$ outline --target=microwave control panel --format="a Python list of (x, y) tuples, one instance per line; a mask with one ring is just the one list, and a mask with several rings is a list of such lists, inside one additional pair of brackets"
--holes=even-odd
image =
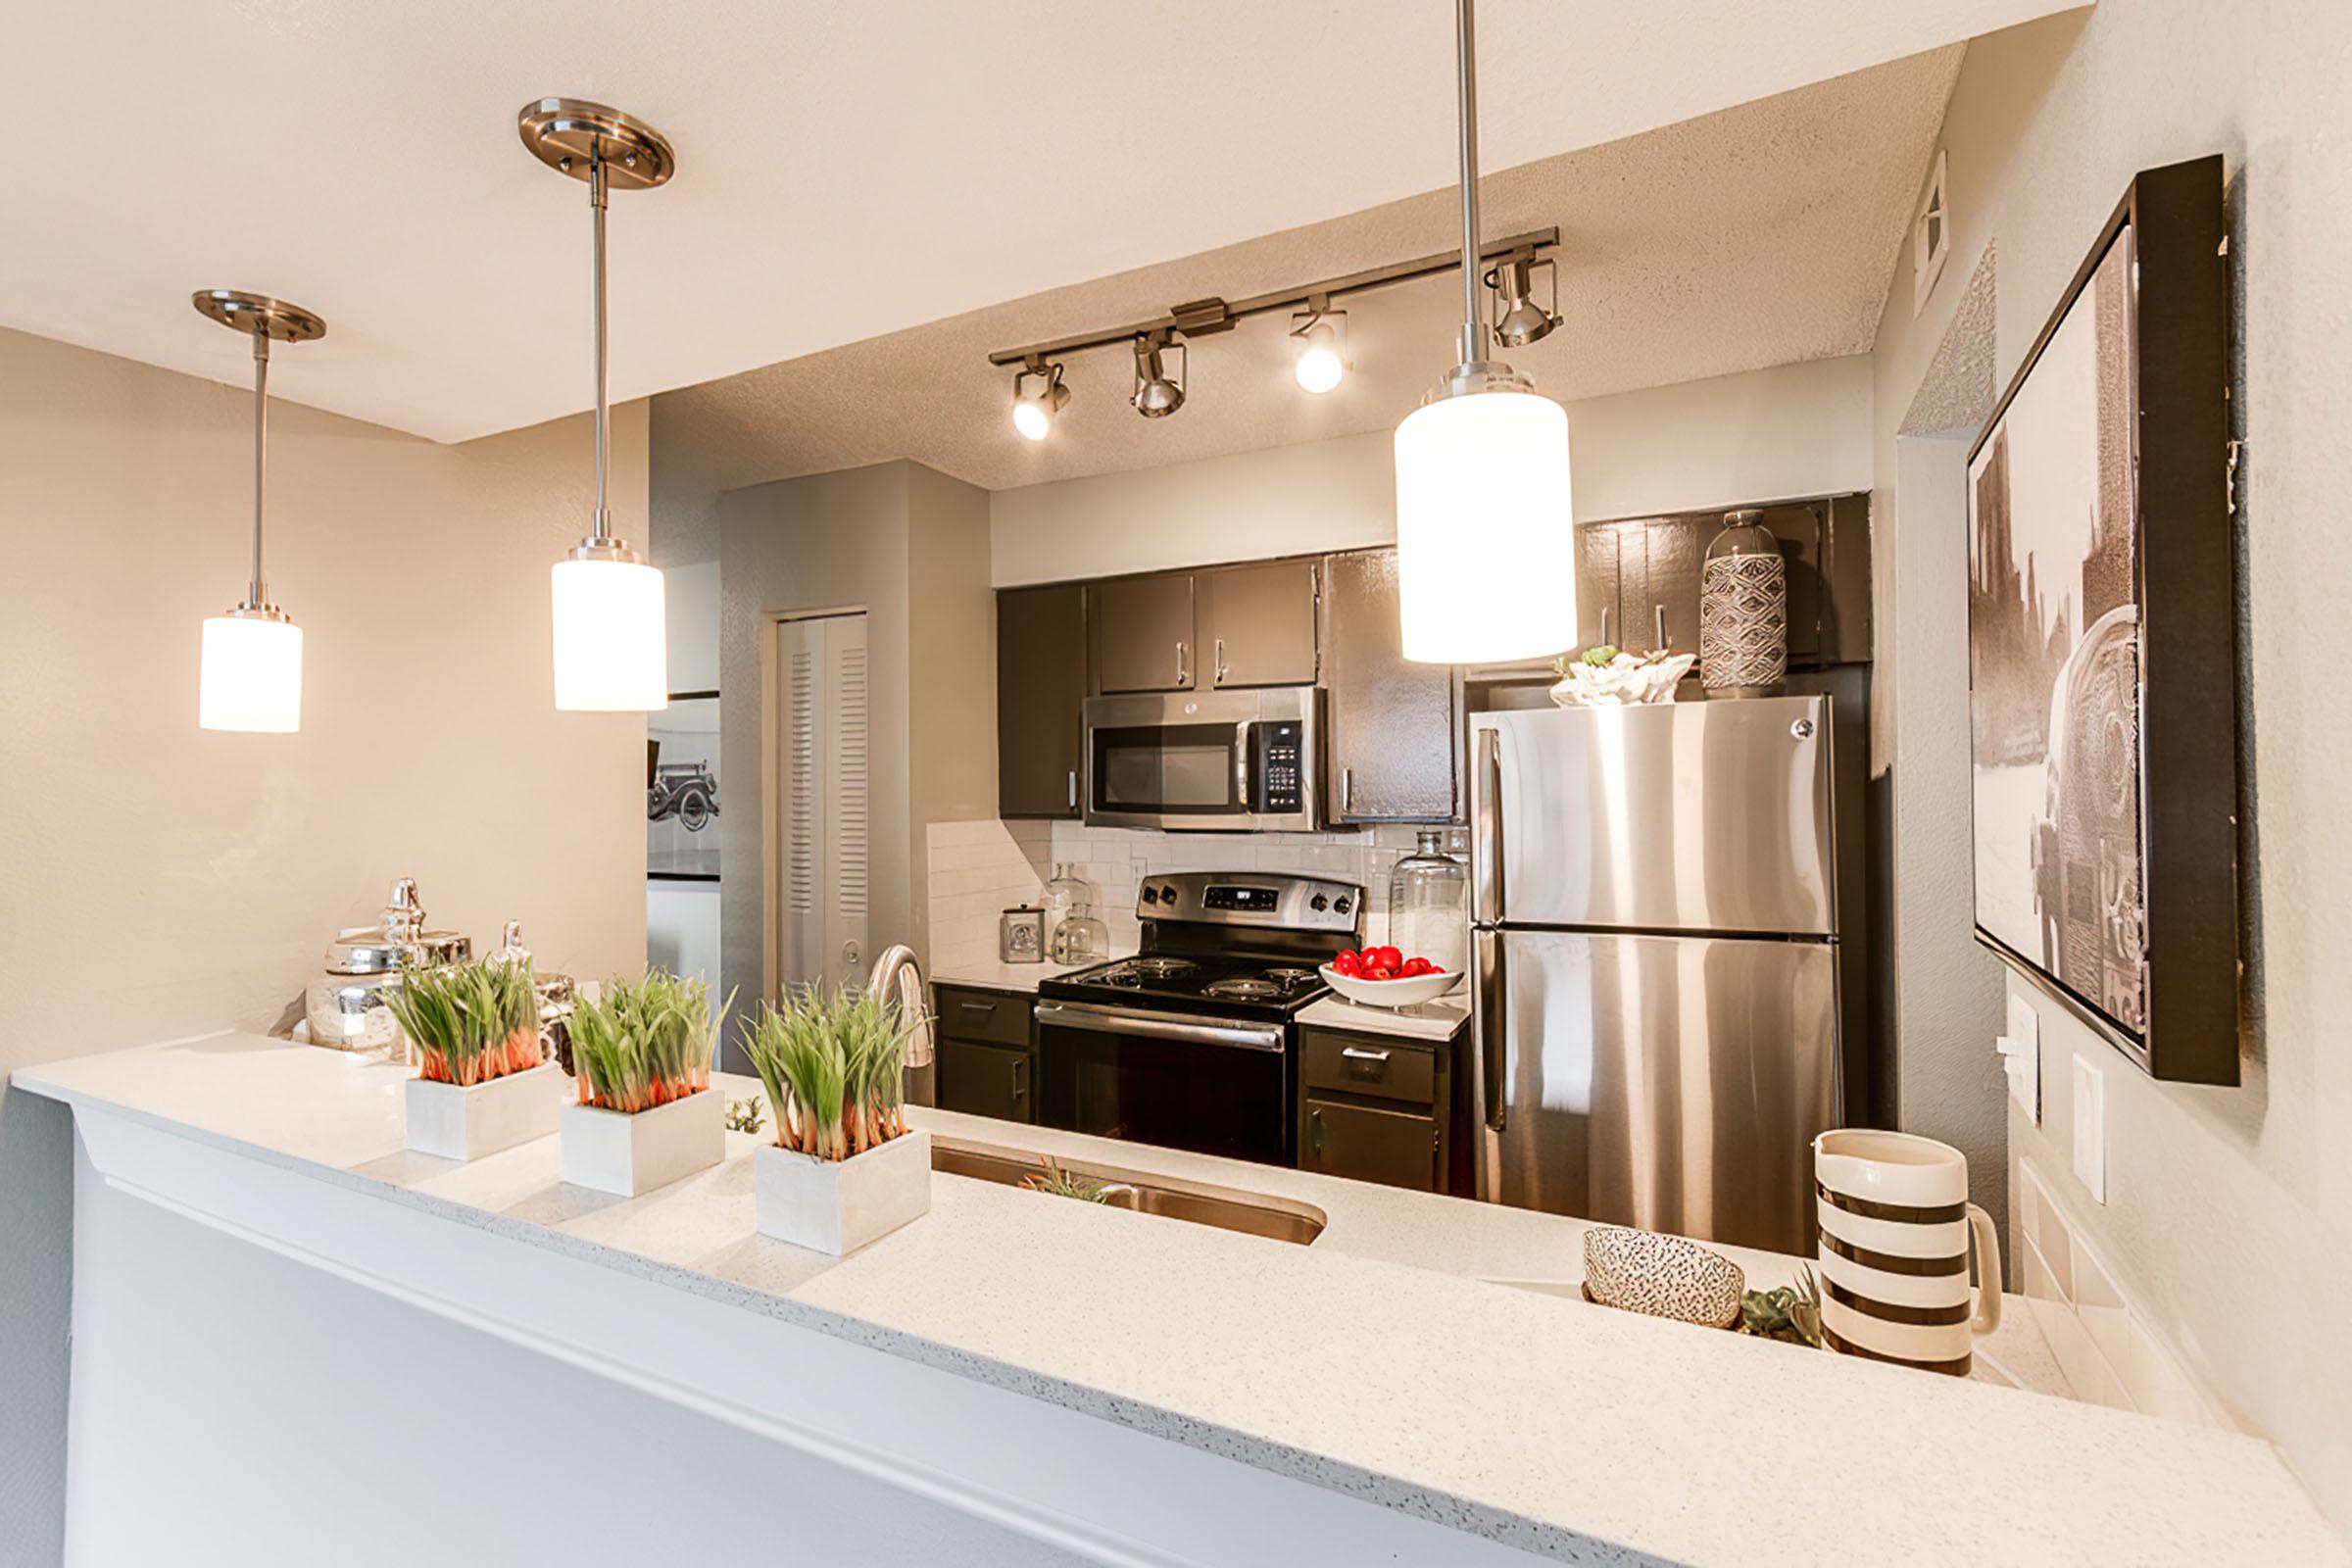
[(1259, 785), (1253, 810), (1265, 814), (1296, 812), (1302, 808), (1302, 723), (1297, 719), (1259, 722), (1252, 734), (1257, 755), (1253, 771)]

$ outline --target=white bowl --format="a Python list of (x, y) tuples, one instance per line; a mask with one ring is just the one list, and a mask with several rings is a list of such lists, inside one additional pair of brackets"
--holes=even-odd
[(1332, 988), (1350, 1001), (1373, 1005), (1397, 1008), (1428, 1003), (1451, 991), (1463, 979), (1460, 972), (1446, 972), (1381, 981), (1344, 975), (1327, 964), (1320, 967), (1320, 974)]

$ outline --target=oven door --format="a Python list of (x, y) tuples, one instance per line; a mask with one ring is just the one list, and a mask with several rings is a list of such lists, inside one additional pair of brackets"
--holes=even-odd
[(1286, 1029), (1281, 1025), (1042, 1001), (1034, 1009), (1039, 1028), (1039, 1121), (1046, 1126), (1278, 1165), (1295, 1164), (1293, 1075)]
[(1085, 708), (1086, 822), (1097, 825), (1185, 830), (1311, 830), (1315, 825), (1316, 695), (1312, 687), (1244, 692), (1096, 698)]

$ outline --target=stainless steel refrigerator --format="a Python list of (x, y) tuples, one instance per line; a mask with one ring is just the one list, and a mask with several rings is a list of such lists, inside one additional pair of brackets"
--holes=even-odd
[(1839, 1089), (1839, 958), (1829, 698), (1809, 696), (1610, 709), (1498, 711), (1473, 715), (1471, 792), (1475, 1138), (1479, 1196), (1490, 1200), (1734, 1244), (1803, 1253), (1811, 1249), (1811, 1138), (1836, 1122)]

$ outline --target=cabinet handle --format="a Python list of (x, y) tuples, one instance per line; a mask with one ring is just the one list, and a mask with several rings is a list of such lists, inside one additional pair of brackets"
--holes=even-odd
[(1176, 670), (1175, 683), (1179, 688), (1190, 684), (1191, 678), (1187, 670), (1187, 643), (1179, 639), (1175, 644), (1176, 654)]
[(1342, 798), (1341, 807), (1344, 814), (1352, 813), (1352, 767), (1342, 767)]
[(1078, 790), (1077, 773), (1076, 769), (1070, 769), (1067, 774), (1067, 804), (1069, 808), (1075, 810), (1078, 805)]
[(1654, 649), (1663, 650), (1669, 647), (1666, 612), (1663, 604), (1653, 605), (1654, 622)]
[(1325, 1128), (1321, 1110), (1317, 1108), (1310, 1110), (1310, 1152), (1318, 1156), (1323, 1153), (1325, 1147)]
[(984, 1018), (991, 1017), (998, 1006), (994, 1002), (985, 1004), (969, 1001), (960, 1001), (958, 1004), (961, 1010), (968, 1014), (975, 1013)]
[(1015, 1055), (1010, 1060), (1010, 1095), (1014, 1102), (1025, 1100), (1028, 1092), (1027, 1078), (1028, 1060), (1025, 1056)]
[(1371, 1050), (1350, 1046), (1342, 1048), (1341, 1055), (1348, 1059), (1385, 1065), (1391, 1058), (1392, 1053), (1387, 1050)]
[(1607, 645), (1611, 642), (1610, 627), (1612, 612), (1610, 608), (1604, 606), (1600, 611), (1599, 633), (1598, 644)]
[(1217, 665), (1217, 684), (1221, 686), (1225, 684), (1225, 638), (1219, 637), (1212, 646), (1215, 651)]

